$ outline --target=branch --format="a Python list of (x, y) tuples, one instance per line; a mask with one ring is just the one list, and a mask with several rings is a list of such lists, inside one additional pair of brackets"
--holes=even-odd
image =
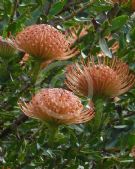
[(93, 4), (96, 0), (92, 0), (92, 1), (84, 5), (84, 6), (73, 12), (69, 15), (62, 18), (56, 18), (52, 20), (49, 21), (49, 25), (50, 24), (54, 26), (61, 23), (61, 22), (72, 19), (73, 17), (77, 15), (81, 12), (82, 12)]
[(96, 0), (92, 0), (92, 1), (88, 3), (82, 7), (75, 11), (70, 15), (63, 18), (63, 20), (67, 20), (71, 19), (75, 16), (81, 12), (82, 12), (93, 4)]
[[(130, 117), (135, 115), (135, 112), (127, 112), (129, 113), (121, 117), (124, 118)], [(120, 118), (115, 118), (117, 119), (114, 119), (111, 121), (112, 123), (120, 121)]]
[(17, 118), (17, 119), (13, 121), (12, 125), (11, 125), (5, 129), (0, 133), (0, 138), (2, 138), (9, 135), (9, 133), (10, 135), (13, 130), (14, 130), (20, 125), (25, 122), (28, 118), (26, 115), (22, 114)]
[(70, 6), (74, 6), (79, 4), (83, 2), (83, 0), (79, 0), (76, 2), (70, 2), (66, 5), (65, 6), (57, 15), (59, 15), (67, 11), (72, 7)]
[(49, 13), (51, 6), (52, 2), (51, 1), (47, 1), (44, 7), (44, 14), (47, 16)]

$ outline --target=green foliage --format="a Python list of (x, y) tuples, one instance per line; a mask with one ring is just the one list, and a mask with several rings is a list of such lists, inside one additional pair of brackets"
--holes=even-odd
[(122, 15), (120, 16), (119, 16), (113, 19), (111, 25), (112, 23), (111, 30), (112, 31), (116, 31), (122, 28), (123, 26), (124, 24), (125, 26), (126, 21), (127, 23), (128, 17), (127, 15)]
[[(130, 154), (132, 148), (135, 144), (135, 89), (130, 90), (129, 92), (121, 96), (119, 101), (115, 102), (111, 98), (106, 105), (101, 102), (97, 105), (100, 114), (97, 115), (98, 118), (85, 124), (67, 126), (63, 125), (59, 126), (57, 130), (53, 136), (47, 123), (42, 124), (41, 121), (23, 117), (22, 113), (17, 104), (20, 98), (29, 100), (35, 91), (44, 87), (61, 87), (65, 88), (64, 82), (65, 76), (65, 66), (89, 55), (97, 56), (101, 51), (106, 55), (110, 57), (116, 56), (129, 64), (131, 70), (135, 73), (135, 16), (132, 10), (128, 7), (118, 5), (113, 5), (106, 1), (97, 0), (86, 8), (82, 9), (79, 13), (75, 12), (79, 9), (82, 8), (90, 2), (89, 0), (75, 0), (71, 1), (63, 0), (19, 0), (4, 0), (0, 2), (0, 32), (2, 36), (6, 37), (10, 34), (15, 35), (25, 27), (32, 24), (41, 23), (51, 24), (56, 27), (61, 28), (62, 31), (78, 24), (82, 26), (87, 25), (89, 26), (88, 34), (76, 43), (83, 55), (66, 61), (56, 61), (52, 63), (38, 74), (38, 79), (34, 85), (31, 75), (32, 66), (34, 61), (30, 59), (23, 68), (19, 63), (24, 54), (18, 52), (13, 54), (10, 58), (0, 56), (0, 133), (0, 169), (3, 167), (7, 168), (16, 169), (61, 169), (65, 168), (70, 169), (135, 169), (135, 159)], [(113, 54), (111, 47), (116, 41), (121, 46)], [(85, 103), (84, 97), (82, 100)]]
[(66, 4), (66, 0), (65, 0), (58, 2), (54, 3), (49, 12), (49, 14), (53, 16), (53, 15), (57, 15), (60, 11), (61, 13), (61, 11), (65, 5)]

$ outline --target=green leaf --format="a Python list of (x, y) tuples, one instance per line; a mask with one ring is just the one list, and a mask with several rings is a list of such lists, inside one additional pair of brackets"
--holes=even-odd
[(94, 6), (94, 9), (99, 12), (107, 11), (111, 9), (111, 6), (110, 5), (106, 5), (102, 4), (100, 5)]
[(135, 140), (135, 133), (132, 133), (128, 135), (127, 138), (129, 139), (126, 139), (126, 143), (131, 147), (134, 146)]
[(116, 125), (118, 126), (114, 126), (114, 128), (119, 129), (127, 128), (127, 125)]
[(113, 19), (112, 22), (111, 31), (114, 31), (122, 28), (124, 24), (126, 24), (127, 21), (129, 17), (126, 15), (123, 15), (119, 16)]
[(135, 41), (135, 27), (133, 27), (133, 28), (130, 32), (130, 34), (131, 40)]
[(135, 161), (132, 159), (124, 159), (126, 160), (122, 160), (119, 162), (124, 163), (133, 163)]
[(104, 54), (110, 58), (112, 58), (112, 54), (109, 49), (105, 39), (100, 37), (99, 40), (99, 45), (101, 49), (104, 53)]
[(56, 2), (52, 7), (50, 10), (49, 14), (51, 15), (55, 15), (59, 13), (63, 8), (67, 1), (68, 0), (61, 0), (60, 2)]

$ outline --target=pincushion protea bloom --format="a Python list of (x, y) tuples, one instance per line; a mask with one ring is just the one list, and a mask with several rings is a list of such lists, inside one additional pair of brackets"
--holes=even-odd
[(88, 96), (89, 94), (93, 94), (93, 96), (114, 97), (118, 96), (126, 92), (134, 85), (135, 81), (135, 76), (131, 73), (129, 71), (128, 65), (120, 60), (116, 58), (109, 59), (108, 57), (102, 58), (98, 58), (98, 62), (97, 65), (95, 61), (93, 56), (85, 65), (84, 61), (79, 65), (78, 63), (71, 65), (70, 64), (67, 68), (66, 76), (66, 80), (65, 82), (69, 89), (70, 89), (77, 94)]
[(4, 38), (0, 36), (0, 56), (3, 57), (7, 57), (11, 56), (15, 54), (16, 50), (13, 46), (13, 42), (9, 39), (8, 38), (6, 39), (2, 39)]
[(63, 89), (57, 88), (53, 88), (51, 89), (41, 89), (32, 99), (29, 103), (21, 102), (20, 101), (19, 105), (21, 109), (27, 116), (40, 119), (43, 120), (48, 121), (52, 120), (58, 122), (56, 123), (73, 124), (82, 123), (86, 122), (90, 120), (94, 117), (94, 110), (91, 108), (86, 108), (85, 110), (79, 98), (76, 96), (71, 92)]
[(45, 24), (41, 24), (37, 25), (34, 25), (26, 27), (22, 32), (18, 33), (18, 34), (15, 39), (15, 45), (20, 49), (27, 53), (37, 57), (41, 58), (45, 61), (52, 60), (64, 60), (72, 57), (78, 54), (79, 53), (77, 49), (75, 48), (73, 48), (71, 49), (70, 41), (67, 40), (65, 35), (53, 27), (49, 25)]

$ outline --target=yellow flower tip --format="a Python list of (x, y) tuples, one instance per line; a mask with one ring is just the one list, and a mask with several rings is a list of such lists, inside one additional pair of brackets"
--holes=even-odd
[(28, 53), (34, 56), (39, 57), (46, 61), (51, 60), (62, 60), (70, 58), (75, 56), (80, 52), (75, 48), (71, 49), (70, 46), (70, 41), (67, 40), (65, 35), (64, 35), (59, 31), (55, 28), (49, 25), (45, 24), (41, 24), (37, 25), (34, 25), (26, 27), (22, 32), (18, 33), (18, 34), (15, 39), (15, 44), (21, 49), (27, 53)]
[(109, 60), (109, 59), (105, 57), (106, 58), (98, 58), (98, 62), (97, 64), (92, 57), (85, 65), (84, 61), (79, 65), (78, 63), (68, 66), (66, 70), (66, 80), (65, 82), (69, 89), (76, 93), (77, 94), (85, 96), (91, 96), (112, 97), (116, 97), (128, 91), (135, 83), (135, 75), (131, 73), (130, 72), (127, 64), (126, 64), (120, 60), (115, 58)]
[(84, 108), (79, 98), (72, 93), (72, 92), (59, 88), (53, 88), (51, 89), (41, 89), (38, 93), (33, 96), (31, 101), (28, 103), (23, 102), (19, 102), (19, 105), (21, 109), (27, 116), (43, 120), (48, 121), (52, 120), (57, 122), (58, 123), (69, 124), (73, 124), (82, 123), (86, 122), (90, 120), (94, 117), (94, 110), (91, 108)]

